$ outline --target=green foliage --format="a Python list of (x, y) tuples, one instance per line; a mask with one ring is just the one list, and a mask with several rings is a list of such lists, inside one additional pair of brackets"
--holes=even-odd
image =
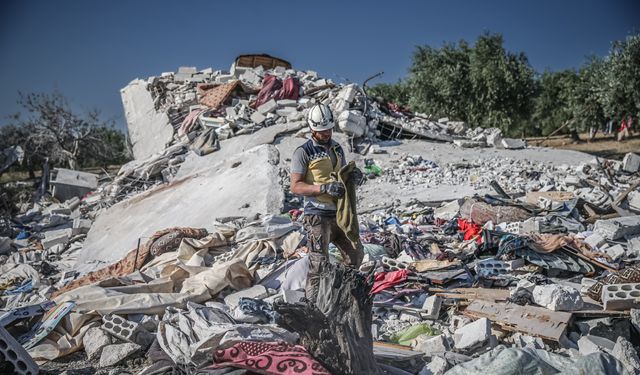
[(602, 126), (610, 118), (617, 122), (624, 116), (638, 117), (640, 113), (640, 35), (632, 35), (621, 41), (614, 42), (608, 56), (604, 58), (591, 58), (577, 71), (572, 69), (555, 72), (546, 71), (537, 76), (523, 53), (513, 53), (505, 50), (502, 35), (486, 33), (480, 36), (472, 47), (464, 40), (456, 44), (446, 43), (439, 48), (428, 46), (418, 46), (413, 55), (408, 77), (395, 84), (380, 84), (370, 89), (370, 94), (403, 105), (408, 105), (412, 110), (436, 117), (447, 117), (468, 122), (471, 126), (498, 127), (507, 135), (522, 136), (546, 136), (568, 122), (564, 132), (575, 130), (583, 131), (592, 126)]
[(624, 40), (614, 42), (606, 63), (606, 68), (603, 74), (603, 80), (600, 84), (600, 99), (605, 115), (618, 119), (624, 116), (632, 116), (636, 117), (640, 116), (640, 34), (629, 36)]
[(462, 40), (458, 46), (451, 44), (446, 44), (440, 49), (436, 49), (429, 46), (419, 46), (414, 54), (409, 78), (407, 84), (411, 93), (409, 104), (412, 109), (434, 116), (447, 116), (462, 120), (467, 121), (469, 116), (467, 111), (470, 106), (471, 92), (472, 87), (470, 79), (469, 46)]
[(383, 83), (367, 88), (367, 94), (372, 97), (380, 98), (383, 102), (392, 102), (406, 107), (409, 103), (410, 94), (407, 85), (402, 81), (395, 84), (387, 84)]
[(418, 47), (414, 55), (408, 84), (411, 92), (410, 105), (415, 110), (435, 116), (446, 116), (469, 122), (474, 126), (499, 127), (506, 133), (518, 132), (517, 126), (530, 115), (532, 108), (531, 98), (535, 91), (534, 72), (524, 54), (516, 54), (508, 52), (504, 49), (502, 36), (498, 34), (484, 34), (478, 38), (473, 48), (463, 40), (456, 45), (447, 43), (438, 49), (427, 46)]
[(574, 93), (579, 82), (579, 78), (578, 73), (574, 70), (564, 70), (559, 72), (554, 72), (546, 71), (537, 79), (537, 94), (534, 98), (534, 107), (531, 119), (531, 132), (525, 135), (534, 136), (548, 135), (556, 129), (562, 124), (573, 119)]

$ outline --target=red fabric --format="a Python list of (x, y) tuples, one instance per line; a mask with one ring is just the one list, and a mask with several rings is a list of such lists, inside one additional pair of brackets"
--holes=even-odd
[(300, 84), (297, 78), (293, 77), (289, 77), (282, 81), (276, 77), (271, 75), (265, 75), (262, 83), (262, 87), (259, 93), (255, 103), (256, 108), (272, 99), (279, 100), (288, 99), (297, 100), (299, 97)]
[(277, 77), (270, 75), (265, 75), (262, 83), (262, 87), (257, 97), (255, 105), (256, 108), (269, 101), (276, 91), (282, 87), (282, 83)]
[(626, 120), (624, 118), (621, 122), (621, 124), (619, 130), (617, 131), (621, 132), (625, 131), (624, 130), (629, 128), (629, 126)]
[(216, 350), (214, 353), (214, 363), (210, 368), (221, 368), (230, 366), (249, 370), (260, 374), (277, 375), (331, 375), (319, 362), (312, 358), (303, 346), (277, 342), (256, 342), (246, 341), (238, 343), (227, 349)]
[(276, 100), (289, 99), (294, 100), (298, 100), (299, 96), (300, 88), (300, 84), (297, 78), (292, 77), (288, 77), (283, 81), (282, 88), (275, 93), (274, 97)]
[(470, 222), (465, 219), (458, 219), (459, 230), (464, 232), (464, 237), (462, 238), (466, 241), (467, 240), (475, 239), (478, 244), (482, 244), (482, 235), (481, 237), (482, 228), (480, 225)]
[(406, 280), (408, 275), (408, 270), (397, 270), (399, 271), (386, 272), (382, 272), (376, 273), (373, 286), (370, 294), (375, 294), (402, 282)]

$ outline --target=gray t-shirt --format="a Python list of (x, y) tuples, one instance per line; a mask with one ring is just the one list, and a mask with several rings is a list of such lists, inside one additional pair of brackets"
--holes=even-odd
[[(291, 163), (291, 172), (294, 173), (306, 174), (309, 162), (309, 158), (301, 146), (294, 151)], [(337, 162), (336, 156), (333, 152), (329, 152), (329, 150), (327, 147), (327, 151), (331, 159), (332, 165), (335, 166)], [(335, 141), (332, 140), (331, 146), (335, 144)]]
[[(306, 214), (327, 215), (333, 215), (337, 209), (335, 203), (327, 203), (319, 201), (316, 197), (304, 197), (304, 209)], [(307, 171), (309, 163), (309, 157), (305, 152), (303, 148), (299, 147), (293, 153), (291, 163), (291, 173), (299, 173), (304, 176)], [(327, 148), (328, 153), (334, 166), (336, 165), (337, 161), (336, 155)], [(337, 144), (334, 140), (331, 140), (330, 148)], [(320, 145), (314, 140), (312, 140), (316, 146)]]

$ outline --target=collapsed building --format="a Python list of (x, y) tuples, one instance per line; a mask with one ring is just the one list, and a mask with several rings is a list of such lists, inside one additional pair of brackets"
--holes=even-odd
[[(364, 85), (335, 83), (311, 71), (295, 71), (287, 61), (263, 55), (240, 56), (228, 71), (187, 67), (128, 84), (121, 92), (134, 159), (122, 167), (116, 176), (99, 176), (59, 169), (52, 178), (53, 194), (13, 218), (14, 235), (0, 240), (0, 368), (20, 373), (89, 371), (149, 374), (174, 373), (294, 373), (324, 373), (459, 374), (534, 372), (638, 373), (640, 364), (636, 350), (640, 337), (640, 156), (630, 153), (621, 161), (603, 160), (578, 152), (531, 147), (521, 140), (503, 138), (499, 130), (472, 128), (461, 122), (435, 119), (368, 97)], [(319, 101), (330, 106), (337, 121), (335, 136), (368, 177), (358, 191), (359, 230), (366, 256), (359, 273), (334, 264), (326, 269), (327, 287), (324, 300), (306, 301), (304, 291), (308, 261), (300, 198), (288, 192), (290, 155), (308, 136), (305, 111)], [(331, 246), (331, 259), (339, 264), (340, 252)], [(258, 363), (267, 357), (273, 364), (262, 369)]]

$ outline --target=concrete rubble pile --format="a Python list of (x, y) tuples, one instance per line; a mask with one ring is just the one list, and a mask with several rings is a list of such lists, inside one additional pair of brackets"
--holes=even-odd
[[(295, 367), (300, 374), (328, 374), (338, 365), (316, 355), (322, 348), (306, 346), (309, 332), (285, 322), (292, 312), (309, 307), (305, 294), (309, 257), (300, 198), (290, 194), (288, 183), (290, 156), (305, 140), (304, 110), (315, 102), (326, 101), (335, 112), (340, 131), (333, 137), (344, 146), (359, 138), (346, 153), (364, 171), (367, 179), (358, 189), (359, 232), (366, 256), (358, 273), (372, 309), (365, 328), (374, 341), (371, 349), (380, 373), (403, 374), (640, 373), (637, 349), (640, 337), (640, 166), (634, 153), (619, 161), (597, 159), (578, 152), (529, 147), (502, 137), (497, 129), (469, 129), (465, 124), (444, 119), (432, 121), (368, 99), (356, 85), (337, 85), (311, 71), (234, 67), (228, 72), (185, 68), (143, 81), (133, 81), (122, 93), (136, 160), (124, 165), (115, 179), (59, 169), (52, 180), (52, 193), (13, 218), (13, 236), (0, 238), (0, 367), (3, 373), (120, 373), (143, 374), (188, 373), (282, 373)], [(282, 80), (295, 76), (304, 94), (292, 99), (275, 100), (260, 95), (267, 74)], [(398, 139), (382, 135), (394, 129), (421, 135), (420, 139)], [(329, 251), (331, 262), (340, 264), (341, 253), (332, 245)], [(230, 86), (207, 94), (209, 83)], [(220, 107), (199, 107), (203, 97)], [(274, 365), (258, 368), (266, 357)], [(259, 99), (266, 101), (255, 109), (251, 103)], [(195, 142), (208, 132), (208, 142)]]
[(121, 90), (133, 153), (136, 160), (122, 167), (112, 184), (104, 188), (102, 193), (107, 199), (102, 202), (112, 204), (156, 184), (169, 182), (173, 179), (189, 151), (202, 155), (220, 149), (219, 142), (232, 137), (254, 133), (259, 129), (279, 124), (289, 124), (292, 128), (305, 125), (306, 111), (316, 103), (328, 104), (333, 111), (339, 131), (348, 135), (355, 143), (366, 144), (382, 139), (398, 137), (402, 135), (446, 142), (452, 142), (461, 147), (492, 147), (514, 149), (526, 148), (524, 141), (512, 139), (503, 139), (499, 129), (469, 128), (466, 123), (442, 118), (437, 120), (382, 104), (366, 96), (362, 88), (356, 84), (343, 84), (321, 77), (314, 71), (300, 71), (279, 66), (267, 70), (263, 66), (245, 67), (233, 64), (229, 71), (208, 69), (198, 70), (194, 67), (180, 67), (177, 72), (167, 72), (143, 80), (137, 79)]

